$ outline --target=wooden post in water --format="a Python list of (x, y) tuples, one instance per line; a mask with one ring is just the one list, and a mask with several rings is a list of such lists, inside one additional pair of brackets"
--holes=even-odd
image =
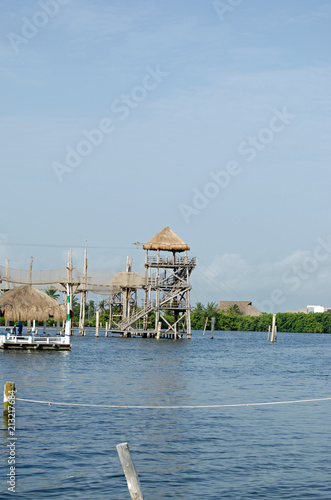
[(15, 383), (11, 382), (6, 382), (4, 386), (4, 405), (3, 412), (6, 417), (8, 414), (8, 410), (11, 405), (10, 401), (13, 399), (13, 396), (16, 391), (15, 390)]
[(71, 321), (72, 323), (71, 315), (72, 317), (71, 310), (71, 305), (70, 286), (68, 282), (67, 285), (67, 319), (65, 323), (65, 342), (66, 344), (70, 344), (71, 329)]
[(268, 341), (270, 341), (271, 327), (271, 325), (269, 325), (268, 332)]
[[(10, 284), (8, 280), (10, 279), (9, 272), (9, 261), (10, 260), (6, 259), (6, 287), (8, 291), (10, 288)], [(8, 319), (5, 319), (5, 332), (10, 331), (10, 323)]]
[[(29, 284), (31, 287), (32, 283), (32, 274), (33, 260), (33, 256), (31, 256), (30, 259), (29, 279)], [(27, 333), (30, 333), (31, 331), (31, 320), (27, 320)]]
[(99, 311), (96, 311), (96, 330), (95, 337), (99, 337)]
[(120, 443), (116, 447), (127, 482), (129, 492), (132, 500), (143, 500), (143, 496), (138, 475), (136, 469), (132, 460), (129, 448), (128, 443)]
[(205, 323), (203, 334), (204, 337), (205, 335), (205, 333), (208, 321), (208, 317), (207, 316)]
[(215, 321), (215, 317), (212, 317), (211, 322), (211, 339), (215, 338), (214, 337), (214, 331)]
[(161, 322), (158, 322), (157, 327), (157, 335), (156, 337), (159, 341), (161, 334)]
[(276, 326), (276, 314), (273, 314), (272, 328), (271, 335), (271, 343), (275, 342), (275, 338), (276, 332), (275, 334)]
[(105, 337), (108, 337), (108, 322), (106, 322), (105, 329)]
[(85, 312), (86, 306), (87, 290), (86, 292), (87, 284), (87, 267), (88, 263), (87, 258), (87, 240), (86, 243), (84, 254), (83, 280), (83, 290), (85, 290), (80, 293), (80, 302), (79, 323), (79, 333), (83, 336), (85, 336)]

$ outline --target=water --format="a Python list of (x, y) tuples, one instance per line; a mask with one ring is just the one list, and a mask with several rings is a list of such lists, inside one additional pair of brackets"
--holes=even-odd
[[(267, 406), (208, 409), (116, 409), (52, 406), (16, 401), (16, 440), (17, 477), (15, 498), (34, 499), (106, 499), (125, 500), (130, 498), (115, 444), (128, 441), (146, 500), (181, 499), (331, 499), (331, 464), (330, 423), (331, 401)], [(0, 382), (15, 381), (18, 391), (17, 397), (51, 401), (119, 405), (203, 405), (297, 400), (331, 396), (331, 335), (297, 334), (278, 334), (278, 343), (273, 345), (267, 342), (267, 334), (247, 332), (215, 332), (214, 340), (202, 336), (202, 332), (194, 332), (191, 341), (106, 338), (96, 339), (90, 331), (87, 337), (73, 336), (71, 352), (48, 352), (0, 351)], [(2, 433), (0, 498), (7, 498), (8, 436), (4, 427)]]

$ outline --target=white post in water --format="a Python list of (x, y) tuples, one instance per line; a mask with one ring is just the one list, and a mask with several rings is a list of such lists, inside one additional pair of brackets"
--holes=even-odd
[(276, 335), (275, 331), (276, 329), (276, 314), (273, 314), (272, 328), (271, 337), (271, 341), (272, 343), (276, 341), (275, 337)]
[(136, 469), (132, 460), (129, 448), (128, 443), (120, 443), (116, 447), (118, 453), (127, 482), (128, 487), (130, 494), (132, 500), (144, 500), (142, 492), (138, 475)]
[(272, 325), (269, 325), (268, 332), (268, 341), (270, 341), (271, 326)]
[(108, 337), (108, 322), (106, 322), (105, 331), (105, 337)]
[(159, 341), (161, 334), (161, 322), (158, 322), (157, 327), (157, 335), (156, 337)]
[(70, 344), (71, 328), (71, 313), (70, 294), (70, 290), (69, 283), (67, 283), (67, 318), (65, 326), (65, 344)]
[(95, 337), (99, 337), (99, 311), (96, 311), (96, 330)]

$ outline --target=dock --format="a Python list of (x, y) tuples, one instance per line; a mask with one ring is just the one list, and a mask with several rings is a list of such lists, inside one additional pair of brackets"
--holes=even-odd
[(60, 336), (52, 337), (48, 336), (26, 335), (16, 335), (9, 333), (3, 333), (0, 337), (0, 349), (9, 349), (52, 350), (71, 350), (70, 337), (66, 336)]

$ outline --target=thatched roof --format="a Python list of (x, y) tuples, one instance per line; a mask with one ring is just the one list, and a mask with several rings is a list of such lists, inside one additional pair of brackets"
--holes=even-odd
[(220, 301), (219, 306), (218, 304), (217, 308), (219, 311), (223, 310), (224, 312), (228, 310), (231, 306), (236, 305), (238, 305), (238, 307), (242, 316), (260, 316), (261, 312), (253, 306), (252, 307), (252, 302), (248, 301)]
[(176, 251), (181, 252), (186, 250), (190, 250), (190, 247), (180, 238), (168, 227), (166, 227), (151, 239), (143, 245), (143, 249), (148, 250), (153, 250)]
[(46, 294), (29, 285), (23, 285), (8, 291), (0, 295), (0, 310), (7, 320), (12, 321), (24, 321), (31, 320), (44, 321), (52, 317), (53, 317), (55, 321), (67, 318), (66, 317), (66, 310), (65, 306)]

